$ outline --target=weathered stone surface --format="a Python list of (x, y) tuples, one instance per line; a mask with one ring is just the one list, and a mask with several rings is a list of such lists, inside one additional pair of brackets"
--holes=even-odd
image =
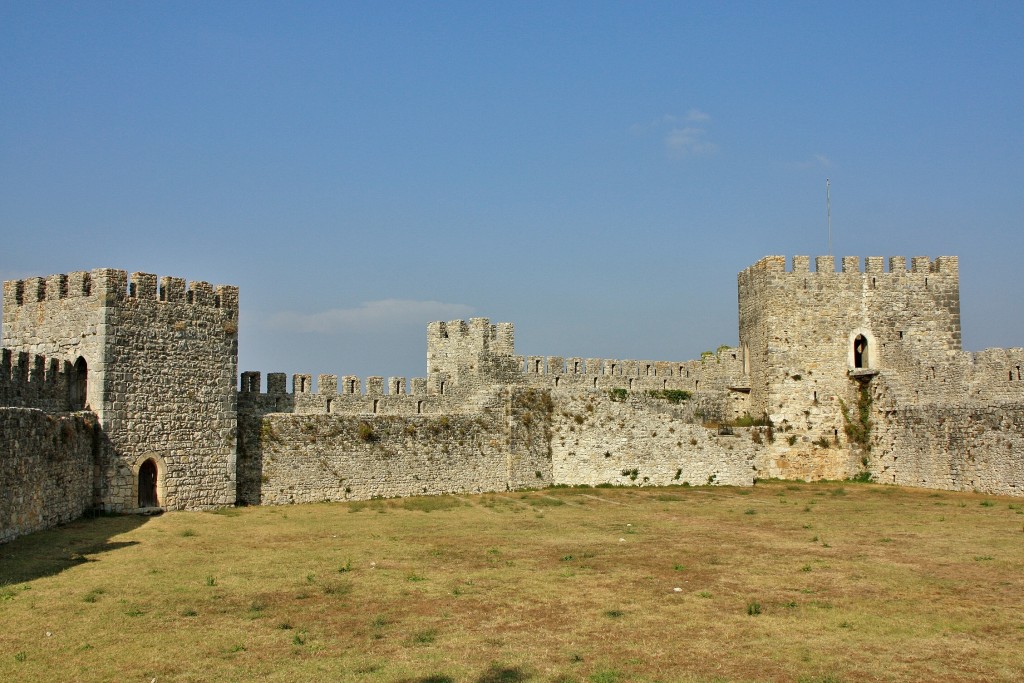
[(0, 433), (2, 442), (0, 450), (0, 542), (8, 541), (19, 535), (51, 527), (80, 517), (93, 504), (93, 417), (88, 414), (51, 415), (37, 409), (19, 408), (0, 408)]

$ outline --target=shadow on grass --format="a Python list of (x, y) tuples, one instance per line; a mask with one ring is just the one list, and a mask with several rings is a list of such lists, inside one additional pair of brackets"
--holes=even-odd
[(0, 585), (26, 582), (43, 577), (54, 575), (72, 567), (95, 560), (91, 556), (138, 544), (136, 541), (109, 541), (111, 537), (131, 531), (145, 523), (149, 517), (138, 515), (105, 515), (94, 518), (82, 518), (56, 528), (32, 533), (18, 538), (0, 546)]
[[(531, 676), (518, 667), (507, 667), (493, 664), (476, 679), (476, 683), (523, 683), (530, 680)], [(436, 674), (429, 676), (412, 679), (404, 679), (398, 683), (455, 683), (455, 679), (446, 675)]]
[(493, 664), (477, 679), (477, 683), (521, 683), (532, 678), (519, 667), (503, 667)]

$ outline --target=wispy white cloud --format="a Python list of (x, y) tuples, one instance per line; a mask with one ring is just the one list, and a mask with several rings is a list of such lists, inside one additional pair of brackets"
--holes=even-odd
[(686, 120), (692, 122), (701, 122), (710, 121), (711, 117), (707, 113), (695, 108), (691, 108), (687, 114)]
[(713, 153), (718, 149), (717, 145), (707, 140), (706, 129), (694, 126), (688, 126), (681, 128), (674, 128), (665, 135), (665, 145), (670, 156), (674, 158), (682, 158), (703, 155)]
[(436, 320), (460, 319), (471, 313), (473, 308), (465, 304), (398, 299), (386, 299), (366, 302), (355, 308), (333, 309), (311, 313), (284, 311), (268, 316), (262, 326), (269, 329), (321, 333), (355, 330), (362, 331), (412, 325), (420, 325)]
[(711, 115), (697, 108), (690, 108), (684, 115), (666, 114), (649, 122), (630, 126), (630, 132), (635, 135), (644, 135), (650, 133), (656, 133), (663, 136), (663, 142), (666, 152), (671, 158), (676, 159), (712, 154), (718, 150), (718, 146), (709, 139), (707, 126), (711, 121)]
[(808, 159), (801, 161), (789, 163), (789, 166), (796, 169), (829, 168), (833, 166), (833, 162), (824, 154), (814, 154)]

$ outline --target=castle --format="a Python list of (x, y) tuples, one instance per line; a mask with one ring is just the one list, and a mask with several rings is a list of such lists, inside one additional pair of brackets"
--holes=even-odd
[(992, 349), (972, 354), (961, 349), (957, 257), (891, 259), (842, 257), (838, 273), (833, 257), (794, 257), (768, 256), (738, 274), (739, 343), (685, 362), (515, 355), (513, 325), (482, 318), (428, 325), (426, 378), (319, 376), (315, 392), (311, 375), (277, 373), (237, 373), (238, 288), (110, 269), (5, 282), (0, 400), (0, 541), (60, 523), (96, 509), (115, 511), (199, 509), (238, 504), (279, 504), (454, 492), (502, 491), (556, 484), (583, 485), (751, 484), (758, 478), (860, 478), (901, 485), (1024, 496), (1024, 349)]

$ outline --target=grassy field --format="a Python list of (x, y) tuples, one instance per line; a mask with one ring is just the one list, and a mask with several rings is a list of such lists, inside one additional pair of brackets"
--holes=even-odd
[(1024, 669), (1024, 500), (864, 484), (763, 482), (751, 489), (720, 487), (557, 489), (476, 496), (455, 496), (169, 514), (156, 518), (114, 517), (85, 520), (0, 546), (0, 681), (405, 681), (422, 683), (548, 681), (610, 683), (617, 681), (1021, 681)]

